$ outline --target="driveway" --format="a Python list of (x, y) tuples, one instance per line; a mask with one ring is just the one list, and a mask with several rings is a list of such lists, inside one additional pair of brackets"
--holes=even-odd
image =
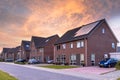
[(67, 69), (63, 69), (63, 71), (74, 72), (80, 73), (84, 73), (87, 74), (85, 73), (90, 74), (95, 74), (96, 75), (97, 74), (98, 75), (110, 72), (115, 71), (115, 68), (101, 68), (97, 66), (93, 66), (91, 67), (83, 67), (77, 68)]
[[(0, 70), (2, 70), (16, 77), (17, 78), (19, 79), (17, 80), (90, 80), (90, 79), (86, 78), (73, 76), (69, 75), (63, 74), (58, 73), (53, 70), (49, 71), (46, 71), (39, 67), (37, 69), (37, 67), (22, 65), (9, 64), (3, 63), (0, 62)], [(91, 80), (94, 80), (92, 78)]]

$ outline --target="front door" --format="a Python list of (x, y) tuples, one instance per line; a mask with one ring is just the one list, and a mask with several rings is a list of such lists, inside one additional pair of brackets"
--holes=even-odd
[(95, 64), (95, 54), (91, 54), (91, 65), (94, 66)]
[(76, 65), (80, 65), (80, 54), (76, 54)]
[(80, 54), (80, 65), (85, 66), (84, 58), (84, 54)]

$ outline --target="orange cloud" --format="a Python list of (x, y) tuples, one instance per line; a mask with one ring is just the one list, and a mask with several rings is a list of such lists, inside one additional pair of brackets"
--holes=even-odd
[(114, 1), (108, 0), (68, 0), (24, 0), (16, 1), (11, 0), (9, 4), (9, 0), (1, 5), (0, 6), (0, 13), (2, 12), (3, 12), (2, 15), (0, 14), (0, 24), (4, 27), (0, 27), (0, 34), (1, 38), (0, 42), (0, 47), (7, 47), (16, 46), (20, 44), (21, 40), (27, 39), (25, 40), (30, 40), (30, 39), (32, 35), (39, 36), (45, 36), (43, 37), (49, 36), (55, 34), (59, 34), (60, 36), (68, 30), (82, 25), (97, 20), (104, 18), (108, 19), (109, 20), (115, 13), (115, 12), (119, 13), (118, 11), (120, 7), (120, 5), (119, 7), (120, 1), (118, 0)]

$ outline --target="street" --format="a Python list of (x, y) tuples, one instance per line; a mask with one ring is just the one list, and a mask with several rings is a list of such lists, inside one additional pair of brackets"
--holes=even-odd
[(55, 73), (42, 70), (35, 69), (29, 68), (22, 66), (12, 65), (10, 64), (0, 63), (0, 70), (2, 70), (16, 77), (17, 79), (22, 80), (90, 80), (90, 79), (79, 77), (72, 76), (63, 74)]

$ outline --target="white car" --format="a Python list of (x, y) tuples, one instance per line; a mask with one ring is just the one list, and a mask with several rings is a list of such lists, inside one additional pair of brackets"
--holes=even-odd
[(34, 59), (29, 59), (28, 64), (36, 64), (40, 63), (38, 60)]
[(48, 64), (52, 64), (53, 62), (53, 60), (48, 60), (47, 62)]

